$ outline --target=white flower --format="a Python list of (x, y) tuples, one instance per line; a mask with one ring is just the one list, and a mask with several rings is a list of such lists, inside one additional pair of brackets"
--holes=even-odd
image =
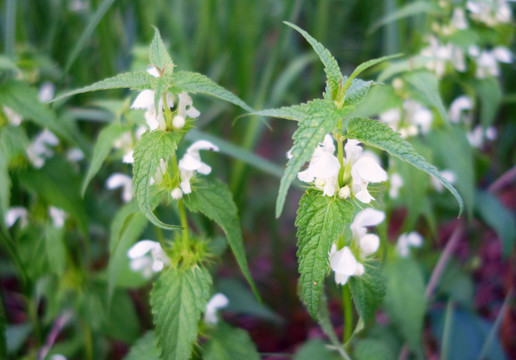
[(362, 149), (359, 145), (359, 141), (351, 139), (347, 141), (345, 146), (346, 158), (346, 166), (351, 166), (352, 186), (353, 193), (357, 199), (363, 203), (369, 203), (374, 199), (367, 190), (368, 183), (379, 183), (387, 180), (387, 173), (383, 170), (374, 157), (362, 153)]
[(191, 193), (190, 179), (194, 176), (196, 172), (206, 175), (211, 172), (211, 167), (201, 161), (199, 151), (204, 150), (219, 151), (218, 147), (210, 142), (205, 140), (200, 140), (193, 143), (187, 150), (184, 156), (179, 162), (178, 166), (181, 174), (181, 182), (180, 187), (185, 194)]
[[(453, 185), (456, 181), (456, 175), (453, 171), (449, 170), (442, 170), (444, 171), (440, 171), (441, 176), (445, 178), (445, 179)], [(444, 189), (444, 187), (440, 181), (436, 178), (432, 176), (431, 181), (433, 186), (438, 192), (442, 192)]]
[[(448, 114), (450, 121), (454, 123), (459, 123), (463, 115), (463, 112), (473, 109), (473, 103), (471, 98), (467, 96), (463, 95), (455, 99), (450, 106)], [(471, 118), (465, 115), (466, 122), (470, 122)]]
[(329, 254), (329, 259), (330, 265), (332, 269), (335, 273), (335, 279), (336, 283), (341, 285), (345, 285), (351, 276), (358, 276), (362, 275), (365, 271), (364, 266), (358, 262), (348, 246), (343, 247), (342, 249), (337, 251), (337, 247), (334, 243)]
[(173, 120), (173, 126), (176, 128), (182, 128), (185, 123), (185, 119), (188, 117), (193, 119), (198, 117), (201, 113), (193, 107), (193, 103), (191, 97), (185, 92), (183, 92), (178, 95), (178, 111), (176, 115)]
[(511, 51), (507, 48), (502, 46), (496, 46), (492, 51), (492, 53), (495, 58), (498, 62), (507, 63), (512, 63), (513, 61), (513, 55)]
[(49, 102), (54, 98), (55, 90), (55, 86), (52, 82), (48, 81), (45, 81), (40, 87), (38, 91), (38, 97), (40, 101), (41, 102), (45, 103)]
[(106, 181), (106, 189), (114, 189), (122, 187), (122, 200), (125, 202), (130, 202), (133, 196), (133, 186), (132, 179), (130, 176), (120, 173), (113, 173)]
[(346, 185), (341, 188), (338, 193), (339, 197), (346, 199), (350, 196), (351, 192), (350, 187)]
[(451, 22), (452, 27), (458, 30), (468, 29), (468, 24), (466, 18), (465, 12), (463, 8), (458, 7), (454, 9)]
[(376, 226), (385, 220), (385, 213), (381, 211), (371, 208), (366, 208), (358, 213), (350, 226), (353, 235), (353, 239), (357, 240), (361, 251), (361, 256), (366, 256), (378, 251), (380, 240), (378, 236), (367, 232), (367, 227)]
[(329, 196), (333, 196), (338, 187), (338, 179), (337, 177), (340, 169), (340, 165), (337, 158), (334, 154), (335, 148), (332, 136), (328, 133), (324, 138), (323, 142), (317, 146), (313, 153), (307, 169), (298, 173), (299, 180), (306, 182), (312, 182), (315, 180), (316, 187), (324, 191), (324, 195)]
[(127, 253), (131, 261), (130, 266), (133, 271), (141, 271), (144, 277), (149, 278), (153, 272), (160, 272), (164, 267), (166, 265), (170, 264), (170, 260), (166, 254), (162, 249), (159, 243), (151, 240), (141, 240), (132, 246)]
[(512, 17), (511, 10), (506, 0), (493, 0), (471, 1), (471, 0), (467, 2), (466, 8), (471, 12), (471, 18), (484, 23), (487, 25), (492, 27), (497, 25), (499, 23), (509, 23)]
[(64, 355), (60, 354), (55, 354), (50, 357), (50, 360), (67, 360), (67, 359)]
[(179, 188), (174, 188), (171, 192), (171, 197), (175, 200), (181, 199), (183, 197), (183, 193), (181, 189)]
[(490, 126), (484, 131), (483, 125), (477, 125), (474, 129), (466, 134), (468, 140), (471, 146), (476, 148), (480, 148), (483, 144), (485, 138), (491, 141), (495, 140), (497, 137), (497, 132), (496, 128)]
[(206, 310), (204, 316), (204, 322), (211, 325), (215, 325), (218, 323), (217, 312), (220, 309), (225, 308), (229, 304), (229, 300), (225, 295), (221, 293), (217, 293), (210, 299), (206, 306)]
[(477, 66), (476, 73), (476, 77), (482, 79), (490, 76), (497, 77), (500, 73), (499, 66), (497, 60), (491, 51), (484, 50), (480, 54), (476, 62)]
[(66, 218), (67, 217), (65, 211), (61, 209), (51, 206), (50, 206), (48, 210), (51, 219), (54, 227), (58, 228), (62, 228), (64, 226)]
[(8, 120), (11, 125), (15, 126), (15, 127), (20, 125), (23, 119), (21, 115), (20, 115), (10, 108), (6, 106), (3, 106), (3, 111)]
[(50, 157), (55, 153), (47, 147), (47, 145), (54, 146), (58, 145), (59, 141), (57, 137), (51, 132), (49, 130), (45, 129), (37, 135), (35, 139), (31, 145), (26, 149), (26, 153), (30, 161), (35, 168), (40, 168), (44, 165), (46, 158)]
[(23, 207), (12, 207), (7, 210), (7, 211), (5, 215), (5, 223), (8, 228), (12, 227), (16, 222), (16, 221), (20, 220), (20, 227), (25, 227), (28, 223), (28, 210)]
[(399, 173), (392, 173), (390, 176), (390, 182), (389, 195), (391, 199), (395, 199), (398, 198), (399, 194), (399, 190), (403, 185), (403, 180)]
[(425, 134), (429, 132), (433, 120), (433, 116), (432, 112), (421, 104), (413, 100), (409, 99), (403, 102), (403, 107), (405, 111), (406, 120), (407, 122), (416, 126), (420, 129), (421, 133)]
[(66, 156), (67, 160), (73, 163), (76, 162), (78, 162), (84, 159), (84, 154), (81, 149), (77, 148), (72, 148), (67, 151)]
[(399, 236), (396, 246), (396, 250), (401, 257), (407, 257), (410, 253), (410, 247), (421, 247), (423, 243), (423, 238), (418, 232), (412, 232), (408, 234), (404, 233)]
[[(133, 135), (130, 131), (125, 132), (114, 142), (113, 147), (117, 149), (121, 149), (124, 153), (123, 157), (122, 159), (123, 163), (127, 163), (131, 164), (134, 162), (133, 153), (134, 144)], [(139, 126), (134, 133), (134, 137), (137, 142), (147, 130), (146, 126)]]

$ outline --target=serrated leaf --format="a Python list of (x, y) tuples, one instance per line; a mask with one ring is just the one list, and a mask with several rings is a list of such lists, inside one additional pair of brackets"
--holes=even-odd
[(441, 98), (438, 85), (438, 80), (435, 74), (431, 73), (427, 71), (413, 71), (413, 72), (404, 73), (403, 77), (420, 96), (425, 99), (427, 103), (435, 107), (444, 121), (448, 122), (448, 118), (447, 113)]
[(256, 349), (255, 345), (246, 331), (242, 329), (232, 327), (224, 323), (220, 323), (214, 331), (205, 346), (203, 354), (203, 360), (239, 360), (243, 359), (250, 360), (260, 360), (261, 358)]
[(250, 273), (247, 263), (237, 208), (235, 204), (231, 193), (227, 185), (217, 180), (207, 181), (200, 177), (197, 182), (192, 185), (192, 192), (184, 197), (185, 204), (191, 212), (201, 212), (209, 218), (215, 221), (223, 230), (227, 237), (228, 242), (239, 265), (241, 270), (258, 300), (260, 297)]
[(149, 55), (149, 59), (151, 64), (162, 71), (168, 66), (172, 67), (173, 65), (172, 59), (170, 57), (163, 42), (158, 29), (154, 26), (155, 33), (152, 41), (150, 46)]
[(87, 86), (67, 92), (53, 99), (52, 102), (58, 101), (71, 96), (78, 94), (102, 90), (106, 90), (124, 88), (129, 88), (135, 90), (139, 90), (150, 89), (152, 76), (146, 71), (140, 71), (138, 72), (122, 73)]
[(421, 345), (423, 326), (426, 304), (424, 279), (419, 266), (410, 258), (398, 259), (392, 263), (385, 266), (385, 272), (387, 279), (387, 289), (385, 299), (385, 310), (407, 342), (410, 348), (414, 351), (418, 351)]
[(83, 196), (89, 183), (96, 174), (97, 174), (112, 148), (114, 143), (124, 132), (128, 130), (127, 126), (118, 123), (114, 123), (107, 126), (100, 131), (99, 135), (94, 147), (92, 159), (86, 176), (84, 179), (81, 190), (82, 197)]
[(360, 79), (354, 79), (351, 84), (346, 94), (344, 105), (347, 106), (353, 105), (357, 105), (362, 102), (366, 96), (370, 88), (374, 81), (364, 81)]
[(377, 263), (370, 262), (365, 264), (365, 272), (362, 276), (356, 277), (350, 277), (349, 282), (351, 292), (358, 314), (363, 318), (364, 322), (367, 322), (374, 316), (377, 309), (382, 303), (385, 293), (385, 279), (382, 275)]
[(289, 120), (300, 121), (304, 119), (308, 116), (309, 104), (300, 104), (298, 105), (294, 105), (286, 107), (283, 107), (275, 109), (268, 109), (255, 112), (251, 113), (250, 115), (262, 116), (267, 117), (281, 118)]
[(347, 224), (351, 222), (353, 214), (353, 207), (351, 203), (343, 199), (325, 196), (319, 191), (309, 191), (301, 198), (296, 220), (298, 244), (297, 254), (299, 262), (299, 271), (300, 275), (299, 284), (301, 296), (310, 314), (317, 320), (320, 299), (325, 278), (328, 272), (329, 260), (329, 253), (332, 245), (344, 231)]
[(191, 356), (193, 342), (197, 339), (198, 323), (209, 299), (212, 279), (209, 273), (205, 268), (193, 267), (185, 270), (170, 268), (163, 271), (151, 291), (150, 300), (154, 322), (156, 326), (156, 336), (158, 340), (158, 346), (163, 360), (188, 360)]
[(334, 104), (325, 100), (317, 99), (306, 104), (308, 109), (306, 118), (299, 122), (298, 128), (293, 136), (294, 141), (294, 145), (291, 150), (292, 157), (288, 162), (285, 172), (281, 180), (276, 205), (276, 217), (280, 216), (282, 212), (288, 189), (303, 165), (311, 158), (312, 154), (318, 143), (322, 141), (325, 135), (335, 129), (339, 119), (339, 115), (335, 108)]
[(381, 149), (436, 178), (451, 192), (456, 199), (460, 208), (459, 217), (463, 210), (463, 201), (461, 197), (449, 181), (444, 178), (436, 167), (429, 163), (420, 155), (416, 152), (411, 144), (403, 140), (399, 134), (386, 125), (376, 120), (365, 118), (354, 118), (349, 121), (347, 137), (352, 139), (356, 139), (367, 145)]
[(200, 93), (212, 96), (232, 103), (240, 107), (249, 112), (255, 111), (243, 101), (231, 92), (220, 86), (207, 77), (199, 73), (183, 71), (173, 72), (171, 79), (171, 87), (170, 91), (177, 93), (184, 91), (195, 94), (196, 93)]
[(54, 273), (60, 277), (64, 275), (66, 264), (66, 250), (64, 240), (64, 228), (57, 228), (51, 225), (45, 228), (44, 235), (46, 253), (48, 260), (50, 268)]
[(304, 30), (293, 24), (285, 21), (284, 23), (297, 31), (307, 40), (319, 57), (324, 66), (324, 70), (327, 78), (325, 92), (331, 97), (327, 100), (336, 100), (339, 94), (339, 88), (344, 80), (339, 66), (337, 62), (330, 52), (320, 43)]
[(477, 191), (475, 204), (476, 210), (487, 224), (495, 230), (502, 243), (502, 252), (505, 258), (511, 254), (514, 247), (514, 243), (516, 236), (516, 228), (514, 216), (496, 197), (488, 193), (480, 191)]
[(167, 224), (158, 219), (152, 210), (150, 204), (151, 198), (150, 194), (151, 178), (155, 177), (161, 159), (166, 161), (175, 153), (178, 144), (184, 135), (184, 132), (177, 131), (171, 132), (163, 132), (159, 130), (145, 133), (137, 143), (134, 150), (133, 177), (133, 182), (137, 201), (141, 211), (153, 224), (164, 229), (172, 230), (181, 228), (180, 226)]
[(140, 338), (135, 343), (131, 348), (128, 355), (123, 360), (143, 360), (141, 359), (150, 360), (159, 360), (159, 350), (157, 346), (157, 341), (155, 337), (154, 332), (149, 331)]

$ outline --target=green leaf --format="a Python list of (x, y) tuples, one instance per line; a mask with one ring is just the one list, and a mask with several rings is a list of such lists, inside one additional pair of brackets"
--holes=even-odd
[(502, 243), (502, 253), (506, 258), (511, 254), (514, 247), (514, 243), (516, 236), (516, 227), (513, 214), (506, 208), (503, 205), (496, 197), (488, 193), (481, 191), (477, 191), (476, 194), (475, 206), (476, 210), (487, 224), (495, 230)]
[(110, 78), (105, 79), (90, 85), (70, 91), (55, 98), (52, 102), (58, 101), (77, 94), (85, 93), (94, 91), (115, 89), (124, 88), (129, 88), (135, 90), (139, 90), (150, 89), (152, 76), (146, 71), (141, 71), (137, 72), (123, 73)]
[(436, 108), (443, 120), (448, 121), (448, 116), (440, 95), (437, 77), (433, 73), (426, 71), (413, 71), (404, 74), (403, 77), (420, 96), (429, 104)]
[(149, 57), (150, 63), (163, 72), (167, 66), (173, 67), (174, 65), (161, 38), (159, 30), (155, 26), (154, 28), (155, 32), (154, 37), (152, 41), (150, 46)]
[(439, 7), (432, 3), (425, 1), (418, 1), (414, 2), (411, 2), (391, 13), (389, 13), (382, 17), (376, 22), (374, 23), (368, 31), (369, 34), (375, 31), (379, 28), (389, 23), (405, 18), (421, 14), (430, 13), (434, 13), (439, 11)]
[(325, 93), (330, 97), (326, 100), (336, 100), (339, 94), (339, 90), (344, 80), (341, 71), (337, 62), (330, 52), (320, 43), (304, 30), (293, 24), (285, 21), (284, 23), (297, 31), (307, 40), (319, 57), (324, 66), (324, 70), (327, 78)]
[(185, 91), (193, 94), (200, 93), (212, 96), (232, 103), (240, 107), (249, 112), (253, 112), (254, 110), (234, 94), (220, 86), (207, 77), (199, 73), (183, 71), (173, 72), (171, 79), (172, 83), (171, 92), (178, 93)]
[(167, 224), (158, 219), (151, 209), (150, 203), (151, 199), (150, 192), (150, 182), (151, 178), (155, 177), (161, 158), (166, 162), (176, 151), (177, 145), (184, 135), (183, 131), (165, 132), (156, 130), (152, 132), (146, 132), (137, 143), (134, 150), (133, 179), (135, 194), (140, 209), (147, 218), (155, 225), (167, 230), (180, 229), (180, 226)]
[(209, 299), (212, 279), (209, 273), (205, 268), (193, 267), (185, 270), (170, 268), (163, 271), (151, 291), (150, 300), (158, 341), (158, 346), (163, 360), (188, 360), (191, 356), (193, 342), (197, 339), (198, 323)]
[(64, 237), (65, 233), (63, 228), (57, 228), (51, 225), (50, 225), (45, 228), (44, 236), (45, 234), (45, 246), (48, 260), (50, 268), (54, 273), (60, 277), (64, 276), (65, 271), (67, 255), (64, 241)]
[(390, 347), (384, 342), (380, 340), (376, 339), (363, 339), (358, 342), (355, 347), (354, 359), (359, 360), (395, 360), (397, 357), (392, 351)]
[(127, 126), (118, 123), (114, 123), (107, 126), (100, 131), (97, 141), (94, 147), (92, 159), (86, 176), (84, 179), (81, 190), (82, 197), (83, 196), (89, 183), (96, 174), (97, 174), (112, 148), (114, 143), (124, 132), (128, 130)]
[(323, 139), (325, 135), (335, 129), (340, 116), (336, 111), (334, 104), (325, 100), (317, 99), (306, 104), (308, 110), (306, 118), (299, 122), (299, 126), (293, 136), (294, 141), (294, 145), (291, 150), (292, 157), (288, 162), (285, 172), (281, 180), (276, 205), (276, 217), (280, 216), (282, 212), (288, 189), (302, 167), (311, 157), (315, 148)]
[(317, 317), (319, 325), (320, 325), (323, 331), (328, 337), (333, 346), (334, 349), (339, 352), (339, 353), (343, 359), (349, 359), (348, 355), (337, 337), (330, 319), (330, 314), (328, 308), (327, 302), (327, 298), (324, 292), (321, 292)]
[(243, 359), (250, 360), (260, 360), (261, 358), (257, 351), (255, 346), (247, 332), (242, 329), (234, 328), (224, 323), (220, 323), (214, 331), (205, 346), (203, 354), (203, 360), (239, 360)]
[(364, 320), (364, 322), (367, 322), (374, 317), (376, 311), (382, 303), (385, 293), (385, 280), (377, 263), (372, 262), (363, 264), (365, 265), (365, 272), (362, 276), (356, 277), (350, 277), (349, 281), (351, 293), (358, 313)]
[(262, 116), (267, 117), (281, 118), (289, 120), (300, 121), (304, 119), (308, 116), (309, 108), (310, 104), (299, 104), (301, 105), (296, 105), (274, 109), (270, 109), (254, 112), (250, 115)]
[(131, 348), (129, 354), (123, 360), (143, 360), (141, 359), (150, 360), (160, 360), (160, 355), (159, 350), (157, 346), (157, 342), (155, 337), (154, 332), (150, 331), (146, 333), (139, 339), (136, 342)]
[(310, 190), (301, 197), (296, 220), (298, 244), (297, 254), (299, 261), (299, 269), (300, 277), (299, 284), (301, 296), (310, 314), (316, 319), (319, 308), (319, 302), (325, 278), (328, 272), (329, 260), (329, 253), (332, 245), (344, 231), (347, 223), (351, 222), (353, 214), (353, 207), (351, 203), (343, 199), (325, 196), (319, 191)]
[(340, 358), (336, 353), (331, 351), (323, 340), (315, 338), (309, 340), (300, 346), (294, 355), (293, 360), (311, 360), (318, 359), (335, 360), (339, 360)]
[[(102, 333), (112, 338), (123, 341), (129, 344), (133, 343), (140, 336), (140, 323), (134, 302), (129, 293), (124, 289), (115, 292), (112, 301), (115, 306), (111, 306), (105, 317), (102, 320)], [(105, 300), (105, 287), (102, 287), (99, 295)]]
[(481, 104), (480, 113), (480, 119), (484, 129), (491, 125), (495, 119), (500, 104), (503, 96), (499, 81), (495, 78), (489, 78), (487, 79), (479, 79), (474, 81), (473, 85), (478, 95)]
[(385, 267), (385, 272), (387, 279), (387, 290), (385, 298), (385, 310), (413, 351), (418, 351), (421, 345), (423, 326), (426, 304), (424, 279), (419, 266), (414, 260), (408, 258), (404, 259), (398, 259)]
[(370, 88), (374, 81), (365, 81), (358, 79), (354, 79), (351, 84), (346, 94), (344, 105), (347, 106), (353, 105), (357, 105), (363, 101), (367, 94)]
[(451, 192), (456, 199), (460, 208), (459, 217), (463, 210), (463, 201), (460, 195), (450, 183), (441, 175), (436, 167), (429, 163), (420, 155), (415, 151), (411, 144), (403, 140), (398, 133), (394, 131), (388, 126), (376, 120), (365, 118), (352, 118), (349, 123), (347, 137), (352, 139), (356, 139), (367, 145), (375, 147), (386, 151), (391, 155), (400, 159), (436, 178)]
[(228, 242), (239, 265), (241, 270), (258, 300), (260, 297), (250, 273), (247, 263), (237, 208), (233, 200), (232, 195), (227, 185), (217, 180), (206, 181), (204, 178), (198, 178), (196, 183), (192, 184), (192, 193), (185, 195), (184, 200), (186, 205), (191, 212), (201, 212), (209, 218), (216, 222), (223, 230), (227, 237)]
[(10, 196), (11, 182), (9, 174), (8, 169), (9, 162), (8, 151), (3, 140), (3, 131), (0, 135), (0, 217), (1, 215), (0, 222), (3, 223), (5, 218), (5, 215), (9, 207), (10, 200)]

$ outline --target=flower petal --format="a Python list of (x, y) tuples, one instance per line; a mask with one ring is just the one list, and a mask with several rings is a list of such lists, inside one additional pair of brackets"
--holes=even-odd
[(132, 246), (127, 253), (129, 258), (134, 259), (138, 258), (144, 255), (155, 248), (160, 246), (158, 242), (150, 240), (141, 240)]
[(149, 109), (154, 107), (154, 94), (155, 94), (154, 90), (142, 90), (137, 96), (133, 102), (130, 107), (132, 109)]

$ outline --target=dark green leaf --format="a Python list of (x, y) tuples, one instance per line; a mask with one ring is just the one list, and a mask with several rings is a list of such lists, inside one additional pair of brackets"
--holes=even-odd
[(45, 228), (45, 244), (46, 252), (50, 268), (55, 274), (61, 277), (64, 275), (65, 271), (67, 256), (66, 249), (64, 241), (64, 237), (65, 233), (63, 228), (57, 228), (51, 225), (50, 225)]
[(474, 81), (473, 85), (477, 93), (481, 104), (480, 113), (480, 119), (484, 129), (491, 125), (495, 119), (500, 104), (502, 100), (502, 92), (499, 81), (495, 78), (490, 78), (486, 79), (479, 79)]
[(363, 339), (356, 344), (355, 349), (354, 359), (359, 360), (395, 360), (397, 357), (392, 351), (390, 347), (381, 340), (373, 339)]
[(347, 106), (353, 105), (357, 105), (363, 101), (367, 94), (370, 88), (373, 83), (372, 81), (365, 81), (358, 79), (354, 79), (351, 84), (346, 94), (344, 105)]
[(300, 275), (299, 285), (302, 298), (310, 314), (316, 319), (319, 308), (319, 302), (325, 278), (328, 272), (329, 260), (329, 253), (332, 245), (344, 231), (347, 223), (351, 223), (353, 212), (353, 206), (343, 199), (325, 196), (319, 191), (309, 191), (301, 198), (296, 220), (298, 244), (299, 271)]
[(374, 316), (377, 309), (382, 303), (385, 293), (385, 279), (382, 275), (377, 263), (371, 262), (369, 263), (365, 263), (365, 272), (362, 276), (349, 278), (349, 284), (353, 299), (359, 315), (367, 322)]
[(220, 323), (214, 331), (205, 346), (203, 354), (203, 359), (208, 360), (239, 360), (243, 359), (250, 360), (260, 360), (260, 356), (258, 353), (254, 344), (246, 331), (241, 329), (231, 327), (224, 323)]
[(294, 355), (293, 360), (312, 360), (316, 359), (337, 360), (341, 359), (336, 352), (332, 352), (324, 341), (320, 339), (311, 339), (301, 345)]
[(180, 269), (170, 268), (162, 272), (159, 278), (154, 284), (150, 299), (154, 321), (156, 328), (156, 336), (158, 340), (158, 346), (163, 360), (187, 360), (191, 358), (192, 346), (197, 337), (198, 323), (209, 299), (212, 279), (208, 271), (197, 266), (189, 269)]
[(140, 338), (136, 342), (131, 348), (129, 354), (123, 360), (160, 360), (160, 355), (159, 350), (157, 346), (157, 341), (153, 333), (155, 332), (149, 331)]

